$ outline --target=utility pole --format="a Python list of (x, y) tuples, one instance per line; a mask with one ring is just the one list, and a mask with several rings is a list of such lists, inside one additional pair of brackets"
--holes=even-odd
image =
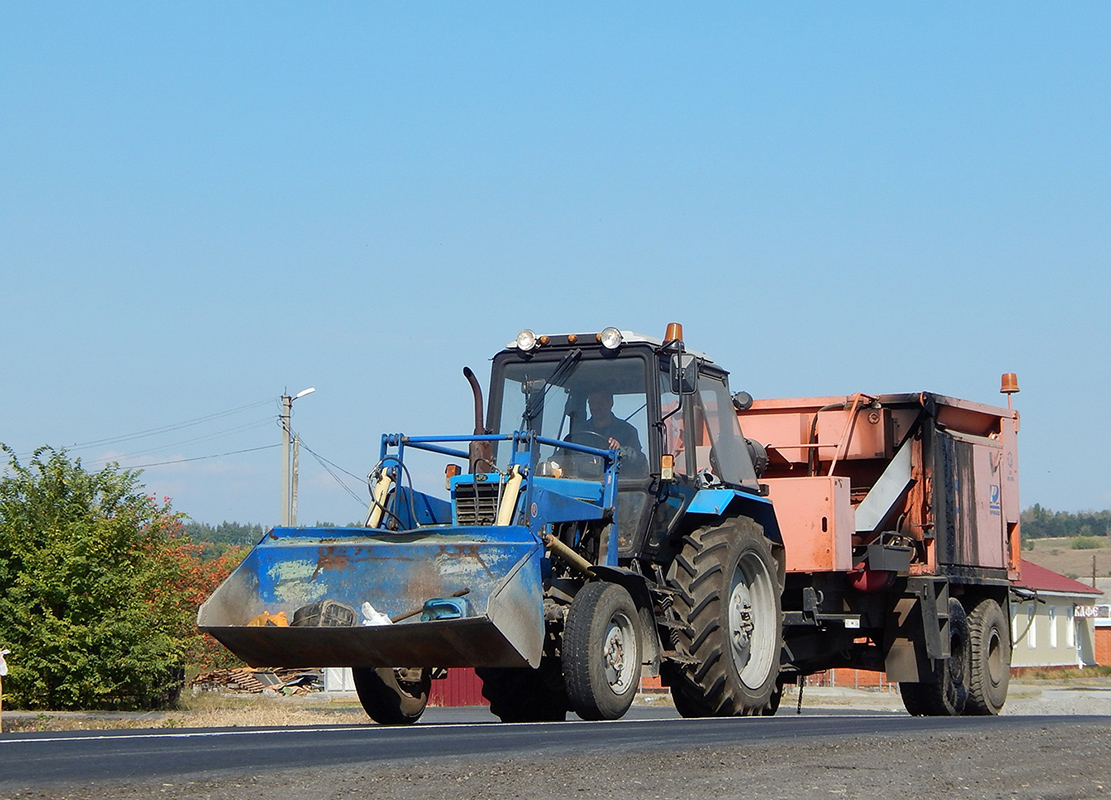
[(299, 459), (300, 439), (299, 434), (295, 434), (293, 441), (292, 472), (291, 501), (291, 516), (290, 525), (294, 527), (297, 525), (297, 509), (299, 477)]
[(282, 489), (280, 525), (287, 528), (290, 523), (290, 463), (289, 459), (290, 445), (290, 421), (292, 406), (292, 397), (284, 393), (282, 397), (282, 410), (280, 418), (280, 423), (282, 431)]
[(280, 418), (280, 423), (282, 430), (282, 491), (281, 526), (290, 527), (295, 524), (295, 505), (296, 489), (291, 478), (291, 432), (290, 423), (292, 412), (292, 405), (294, 401), (315, 391), (315, 387), (310, 387), (292, 396), (285, 394), (281, 397), (282, 407)]

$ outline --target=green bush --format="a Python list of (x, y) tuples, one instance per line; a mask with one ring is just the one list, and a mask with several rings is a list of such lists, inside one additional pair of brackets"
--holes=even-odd
[(1072, 549), (1077, 550), (1100, 549), (1102, 545), (1101, 541), (1095, 537), (1087, 536), (1077, 536), (1072, 541), (1070, 545)]
[(190, 606), (181, 599), (179, 588), (189, 582), (185, 567), (174, 551), (173, 532), (180, 527), (167, 502), (159, 503), (142, 492), (137, 473), (112, 465), (92, 474), (61, 452), (41, 447), (24, 467), (10, 448), (0, 444), (9, 461), (7, 473), (0, 478), (0, 645), (9, 648), (10, 675), (4, 680), (4, 700), (17, 707), (35, 709), (154, 708), (173, 701), (182, 683), (185, 645), (193, 632)]

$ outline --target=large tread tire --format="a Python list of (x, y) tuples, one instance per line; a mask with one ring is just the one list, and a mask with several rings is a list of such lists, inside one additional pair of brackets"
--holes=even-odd
[(950, 657), (938, 665), (936, 674), (929, 681), (917, 682), (901, 682), (899, 686), (904, 705), (909, 714), (916, 716), (958, 716), (964, 713), (968, 699), (969, 649), (969, 625), (967, 615), (958, 599), (950, 598), (949, 606)]
[(491, 712), (505, 723), (565, 721), (569, 707), (559, 660), (545, 657), (538, 668), (479, 668), (475, 671), (483, 683), (482, 694), (489, 701)]
[(571, 708), (584, 720), (618, 719), (624, 715), (631, 705), (639, 688), (642, 664), (641, 622), (636, 606), (628, 592), (617, 584), (593, 582), (584, 585), (575, 596), (568, 610), (562, 640), (562, 651), (564, 680)]
[(675, 609), (687, 627), (679, 632), (679, 643), (700, 663), (684, 669), (672, 669), (669, 678), (676, 709), (684, 717), (760, 715), (774, 711), (782, 645), (781, 589), (778, 566), (760, 526), (752, 520), (741, 518), (720, 526), (700, 528), (684, 538), (682, 549), (668, 571), (669, 584), (676, 590)]
[(367, 668), (353, 668), (352, 672), (357, 694), (366, 713), (376, 722), (382, 725), (403, 725), (412, 724), (419, 720), (427, 705), (431, 686), (431, 670), (425, 669)]
[(784, 688), (783, 683), (777, 679), (776, 686), (768, 703), (759, 713), (764, 716), (774, 716), (778, 711), (781, 704)]
[(922, 682), (899, 682), (900, 695), (905, 709), (911, 716), (931, 716), (928, 688), (929, 684)]
[(996, 600), (988, 598), (980, 601), (972, 610), (968, 617), (970, 651), (969, 688), (967, 703), (963, 712), (967, 715), (997, 715), (1005, 703), (1009, 684), (1011, 661), (1010, 631), (1006, 615)]

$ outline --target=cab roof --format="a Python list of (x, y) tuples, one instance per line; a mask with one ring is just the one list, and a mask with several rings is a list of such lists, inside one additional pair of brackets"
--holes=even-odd
[[(545, 348), (578, 346), (591, 347), (601, 347), (600, 340), (600, 332), (580, 333), (537, 334), (538, 339), (547, 341), (531, 352), (543, 351)], [(663, 339), (627, 330), (620, 330), (623, 344), (647, 344), (657, 348), (661, 347), (664, 343)], [(703, 362), (714, 363), (708, 355), (687, 348), (685, 352), (694, 356)], [(517, 340), (507, 343), (505, 351), (519, 351)]]

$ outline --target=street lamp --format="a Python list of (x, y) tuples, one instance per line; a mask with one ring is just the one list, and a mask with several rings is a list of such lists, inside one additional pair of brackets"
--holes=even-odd
[(287, 394), (282, 396), (282, 410), (280, 419), (282, 431), (283, 453), (282, 497), (281, 526), (291, 527), (294, 523), (291, 501), (291, 466), (290, 421), (293, 401), (312, 393), (316, 390), (313, 386), (291, 396)]

